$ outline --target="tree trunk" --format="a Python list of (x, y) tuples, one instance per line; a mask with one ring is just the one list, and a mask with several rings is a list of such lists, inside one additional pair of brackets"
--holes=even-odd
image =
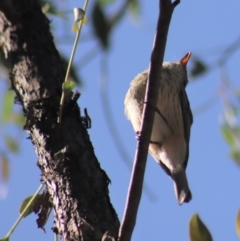
[(89, 241), (100, 240), (108, 240), (107, 236), (116, 238), (119, 226), (119, 221), (116, 213), (110, 201), (108, 190), (109, 178), (101, 167), (95, 155), (87, 132), (80, 115), (80, 111), (72, 92), (65, 101), (62, 123), (58, 124), (57, 119), (61, 94), (61, 88), (65, 73), (59, 54), (54, 45), (52, 36), (49, 29), (49, 21), (42, 12), (37, 0), (0, 0), (0, 44), (6, 56), (11, 62), (10, 76), (12, 87), (16, 93), (16, 99), (22, 106), (27, 120), (24, 128), (29, 134), (38, 157), (38, 165), (41, 170), (41, 180), (46, 186), (54, 211), (54, 232), (59, 233), (64, 241), (77, 240)]

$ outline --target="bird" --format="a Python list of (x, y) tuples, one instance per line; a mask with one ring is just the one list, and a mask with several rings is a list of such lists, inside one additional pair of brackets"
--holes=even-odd
[[(154, 108), (155, 113), (152, 131), (148, 150), (151, 155), (156, 161), (173, 180), (175, 193), (179, 205), (187, 203), (193, 198), (187, 180), (186, 171), (189, 155), (189, 150), (190, 132), (193, 121), (193, 117), (185, 88), (186, 88), (188, 81), (187, 68), (187, 64), (191, 56), (191, 52), (188, 52), (180, 61), (174, 62), (163, 62), (162, 67), (156, 108)], [(125, 110), (125, 114), (132, 124), (134, 131), (139, 134), (141, 126), (142, 116), (147, 82), (149, 75), (149, 69), (146, 70), (137, 75), (131, 82), (124, 101)]]

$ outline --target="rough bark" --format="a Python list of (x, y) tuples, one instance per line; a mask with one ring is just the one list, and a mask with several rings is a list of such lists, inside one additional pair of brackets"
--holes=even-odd
[(47, 190), (50, 195), (54, 211), (54, 231), (60, 234), (63, 240), (77, 240), (90, 241), (106, 239), (110, 236), (117, 237), (119, 223), (117, 215), (111, 204), (108, 193), (108, 185), (110, 181), (106, 173), (102, 170), (93, 150), (88, 134), (82, 122), (78, 105), (72, 98), (72, 93), (66, 101), (61, 125), (57, 123), (57, 115), (59, 108), (61, 88), (65, 73), (58, 52), (54, 46), (53, 39), (49, 29), (49, 21), (42, 13), (37, 0), (0, 0), (0, 44), (6, 56), (11, 62), (10, 76), (12, 87), (16, 93), (16, 99), (22, 106), (27, 120), (25, 126), (34, 146), (38, 159), (38, 165), (41, 170), (41, 180), (46, 186)]

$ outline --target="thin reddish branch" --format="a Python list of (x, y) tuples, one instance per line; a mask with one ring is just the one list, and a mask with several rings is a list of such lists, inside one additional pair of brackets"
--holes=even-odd
[(169, 27), (173, 11), (175, 7), (181, 1), (174, 1), (172, 4), (171, 0), (160, 0), (160, 8), (155, 38), (149, 69), (150, 69), (145, 98), (145, 102), (147, 103), (144, 107), (142, 121), (141, 132), (140, 130), (141, 135), (137, 144), (134, 163), (129, 189), (123, 220), (120, 227), (118, 241), (130, 241), (136, 221), (138, 208), (140, 202), (144, 177), (147, 156), (149, 143), (152, 130), (153, 123), (154, 117), (154, 108), (151, 108), (156, 106), (158, 95), (158, 91), (161, 79), (161, 68), (163, 60)]

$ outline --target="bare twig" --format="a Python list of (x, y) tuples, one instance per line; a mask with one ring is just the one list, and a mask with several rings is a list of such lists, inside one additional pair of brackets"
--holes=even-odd
[[(132, 168), (132, 162), (130, 157), (121, 138), (114, 120), (112, 111), (109, 102), (110, 104), (109, 96), (109, 92), (107, 88), (107, 73), (108, 73), (106, 60), (107, 62), (107, 56), (105, 53), (101, 62), (101, 81), (100, 94), (104, 115), (105, 119), (110, 133), (113, 139), (113, 141), (123, 161), (129, 170), (133, 169)], [(143, 183), (143, 192), (145, 192), (146, 196), (152, 201), (156, 200), (156, 195), (151, 189), (147, 183)]]
[(158, 88), (160, 84), (161, 78), (161, 68), (163, 60), (167, 38), (168, 31), (173, 11), (176, 5), (180, 3), (180, 1), (174, 1), (172, 4), (171, 0), (160, 0), (160, 12), (158, 20), (154, 44), (152, 53), (151, 57), (149, 77), (146, 90), (145, 101), (147, 103), (144, 107), (142, 121), (141, 132), (141, 137), (138, 142), (135, 155), (134, 165), (131, 178), (128, 195), (125, 208), (124, 216), (119, 230), (119, 234), (118, 241), (130, 241), (136, 221), (137, 213), (141, 197), (147, 156), (148, 149), (150, 137), (152, 129), (154, 116), (154, 109), (150, 106), (156, 106), (158, 95)]

